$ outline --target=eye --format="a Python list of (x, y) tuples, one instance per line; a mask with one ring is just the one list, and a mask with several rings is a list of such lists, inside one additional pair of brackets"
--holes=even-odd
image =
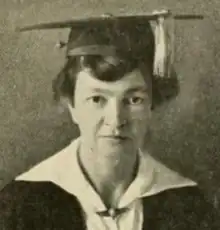
[(92, 96), (89, 98), (87, 99), (94, 104), (100, 105), (104, 104), (106, 100), (103, 96), (97, 95), (93, 96)]
[(100, 103), (101, 102), (103, 98), (100, 96), (94, 96), (91, 98), (94, 103)]
[(133, 96), (133, 97), (128, 98), (128, 104), (133, 105), (139, 105), (143, 103), (144, 102), (144, 98), (142, 97), (137, 96)]

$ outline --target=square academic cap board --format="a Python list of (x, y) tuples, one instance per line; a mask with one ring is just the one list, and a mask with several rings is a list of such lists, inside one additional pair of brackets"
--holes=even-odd
[[(203, 19), (203, 15), (194, 15), (184, 14), (174, 15), (168, 10), (161, 10), (139, 15), (118, 15), (104, 14), (98, 17), (94, 17), (82, 18), (65, 21), (44, 23), (22, 27), (17, 29), (20, 32), (32, 30), (51, 29), (70, 28), (70, 33), (66, 42), (59, 42), (59, 48), (66, 48), (66, 56), (69, 57), (85, 55), (94, 55), (113, 56), (117, 53), (123, 53), (123, 55), (131, 55), (140, 58), (146, 55), (153, 60), (153, 74), (158, 79), (164, 79), (166, 83), (171, 78), (174, 59), (175, 20), (182, 20)], [(172, 94), (170, 91), (168, 94)]]
[(150, 54), (154, 56), (154, 75), (162, 77), (169, 76), (169, 70), (173, 61), (174, 47), (174, 24), (175, 20), (203, 19), (203, 15), (173, 15), (168, 9), (140, 15), (124, 15), (116, 16), (109, 14), (104, 14), (99, 17), (80, 18), (66, 21), (45, 23), (23, 27), (16, 29), (21, 32), (24, 31), (46, 29), (71, 28), (71, 32), (70, 30), (68, 41), (59, 43), (60, 47), (66, 47), (66, 56), (89, 55), (114, 55), (115, 52), (121, 52), (134, 55), (142, 55), (146, 49), (146, 52), (154, 52)]

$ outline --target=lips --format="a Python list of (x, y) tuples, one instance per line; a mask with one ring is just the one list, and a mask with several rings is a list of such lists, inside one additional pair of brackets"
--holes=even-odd
[(122, 140), (120, 141), (128, 139), (128, 137), (119, 135), (103, 135), (105, 136), (100, 136), (103, 138), (115, 140), (120, 140), (118, 141)]

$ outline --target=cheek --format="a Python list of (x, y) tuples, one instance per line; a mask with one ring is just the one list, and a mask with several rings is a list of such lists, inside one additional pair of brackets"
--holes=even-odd
[(83, 109), (83, 111), (82, 109), (78, 115), (78, 124), (80, 131), (83, 136), (95, 136), (96, 133), (100, 126), (101, 121), (101, 117), (100, 114), (94, 111), (92, 112), (90, 111), (89, 113), (87, 110)]
[(140, 136), (138, 137), (145, 135), (146, 132), (149, 126), (151, 117), (151, 112), (149, 110), (145, 110), (139, 113), (135, 114), (131, 117), (130, 123), (132, 128), (132, 130), (135, 136)]
[(145, 131), (146, 129), (147, 131), (148, 123), (146, 119), (133, 119), (131, 123), (133, 133), (137, 135), (138, 136), (142, 135)]

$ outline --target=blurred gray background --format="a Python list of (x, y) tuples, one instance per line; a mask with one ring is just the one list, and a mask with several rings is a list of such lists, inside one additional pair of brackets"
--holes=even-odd
[(55, 105), (52, 98), (51, 83), (63, 64), (64, 58), (64, 50), (60, 50), (54, 47), (59, 40), (66, 40), (69, 30), (36, 31), (20, 34), (15, 32), (16, 26), (69, 19), (76, 17), (96, 16), (106, 12), (117, 14), (131, 14), (148, 12), (155, 9), (169, 8), (175, 13), (203, 14), (206, 18), (202, 21), (180, 21), (176, 24), (175, 59), (175, 65), (180, 83), (180, 94), (176, 99), (165, 105), (155, 111), (151, 137), (147, 141), (150, 153), (170, 167), (199, 182), (201, 187), (209, 194), (212, 199), (220, 198), (220, 166), (220, 99), (219, 95), (220, 83), (219, 71), (220, 67), (220, 0), (214, 0), (157, 0), (151, 1), (135, 0), (131, 1), (119, 0), (100, 1), (96, 0), (37, 0), (0, 0), (0, 188), (19, 174), (62, 148), (78, 135), (76, 127), (72, 124), (68, 113)]

